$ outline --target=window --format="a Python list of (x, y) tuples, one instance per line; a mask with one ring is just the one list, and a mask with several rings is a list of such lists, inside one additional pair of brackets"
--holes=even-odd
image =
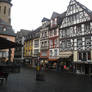
[(62, 41), (61, 44), (61, 49), (65, 49), (66, 47), (66, 41)]
[(4, 27), (3, 30), (4, 31), (8, 30)]
[(43, 56), (47, 56), (47, 52), (45, 51), (43, 51), (41, 55)]
[(58, 39), (55, 39), (55, 44), (54, 42), (55, 46), (56, 48), (57, 46), (58, 42), (57, 44)]
[(90, 31), (90, 23), (86, 23), (84, 27), (84, 31), (85, 33), (89, 33)]
[(53, 19), (51, 21), (51, 27), (52, 27), (56, 26), (57, 22), (57, 18)]
[(1, 5), (0, 7), (0, 13), (1, 11)]
[(45, 37), (47, 37), (47, 32), (45, 32)]
[(51, 29), (50, 33), (50, 36), (53, 36), (53, 31)]
[(54, 35), (57, 35), (57, 29), (54, 30)]
[(44, 47), (44, 43), (42, 41), (41, 46), (42, 47)]
[(79, 60), (84, 61), (91, 60), (91, 55), (90, 51), (86, 51), (88, 52), (79, 52), (78, 56), (79, 58)]
[(57, 56), (57, 50), (58, 49), (54, 50), (54, 56)]
[(37, 55), (39, 53), (39, 49), (35, 49), (34, 51), (34, 55)]
[(2, 53), (2, 57), (6, 57), (7, 59), (8, 55), (8, 52), (0, 52)]
[(44, 44), (45, 48), (47, 45), (47, 41), (45, 41)]
[(67, 37), (71, 36), (70, 35), (70, 30), (66, 30), (67, 34)]
[(35, 48), (39, 47), (39, 40), (35, 40), (34, 42), (34, 46)]
[(50, 40), (50, 47), (54, 46), (53, 45), (53, 40)]
[(65, 37), (66, 35), (65, 30), (62, 30), (62, 37)]
[(81, 47), (82, 45), (82, 40), (80, 39), (76, 40), (78, 41), (77, 44), (78, 47)]
[(6, 5), (4, 8), (4, 14), (6, 14)]
[(82, 60), (82, 53), (79, 53), (79, 60)]
[(50, 50), (50, 56), (53, 56), (53, 52), (54, 51)]
[(85, 61), (87, 60), (87, 56), (85, 52), (83, 52), (83, 56), (82, 60)]
[(10, 7), (9, 10), (8, 14), (10, 17)]
[(87, 53), (88, 60), (91, 60), (91, 54), (92, 53), (88, 52)]
[(70, 48), (71, 47), (71, 43), (70, 40), (67, 40), (67, 48)]
[(77, 26), (77, 30), (78, 36), (80, 33), (80, 36), (82, 32), (81, 29), (81, 25), (79, 26)]
[(91, 46), (91, 39), (86, 39), (86, 44), (85, 42), (86, 46)]

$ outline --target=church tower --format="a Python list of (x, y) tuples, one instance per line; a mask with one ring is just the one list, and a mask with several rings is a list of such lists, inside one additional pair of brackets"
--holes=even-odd
[(0, 0), (0, 19), (1, 19), (8, 24), (11, 25), (11, 9), (12, 3), (11, 5), (11, 0)]

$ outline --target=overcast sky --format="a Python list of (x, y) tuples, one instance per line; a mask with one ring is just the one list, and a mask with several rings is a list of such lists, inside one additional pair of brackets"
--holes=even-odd
[[(50, 19), (53, 12), (54, 11), (60, 13), (64, 12), (67, 8), (68, 4), (69, 4), (70, 0), (12, 0), (12, 4), (13, 4), (11, 12), (11, 22), (12, 26), (15, 31), (16, 32), (21, 30), (19, 29), (25, 29), (30, 30), (35, 29), (41, 25), (41, 21), (43, 17), (45, 17)], [(90, 0), (76, 0), (78, 1), (87, 7), (91, 10), (92, 10), (92, 1)]]

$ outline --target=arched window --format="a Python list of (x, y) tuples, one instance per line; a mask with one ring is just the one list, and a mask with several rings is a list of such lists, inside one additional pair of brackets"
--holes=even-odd
[(6, 5), (4, 8), (4, 14), (6, 14)]

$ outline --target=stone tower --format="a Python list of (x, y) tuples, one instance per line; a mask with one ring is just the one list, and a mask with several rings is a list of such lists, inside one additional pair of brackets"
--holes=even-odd
[(9, 25), (11, 25), (11, 16), (10, 18), (11, 13), (11, 9), (12, 3), (11, 5), (11, 0), (0, 0), (0, 18)]

